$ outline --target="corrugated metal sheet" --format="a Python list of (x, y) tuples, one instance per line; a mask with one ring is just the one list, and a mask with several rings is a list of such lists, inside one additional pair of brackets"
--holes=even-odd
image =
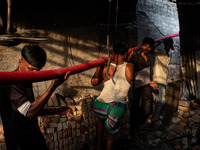
[(185, 78), (188, 84), (190, 93), (192, 99), (196, 99), (200, 100), (200, 24), (199, 20), (200, 10), (200, 1), (198, 0), (192, 0), (188, 1), (184, 0), (177, 0), (177, 4), (179, 17), (180, 29), (180, 41), (183, 66), (185, 67)]

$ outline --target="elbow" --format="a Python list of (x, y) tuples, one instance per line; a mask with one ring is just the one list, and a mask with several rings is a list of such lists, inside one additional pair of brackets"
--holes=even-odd
[(36, 111), (37, 113), (37, 111), (32, 108), (34, 107), (30, 106), (30, 108), (27, 112), (25, 116), (30, 119), (33, 120), (37, 115)]
[(96, 79), (92, 79), (91, 82), (92, 85), (95, 86), (99, 84), (97, 80)]
[(27, 112), (26, 117), (30, 119), (31, 120), (33, 120), (33, 117), (34, 119), (36, 115), (33, 113)]

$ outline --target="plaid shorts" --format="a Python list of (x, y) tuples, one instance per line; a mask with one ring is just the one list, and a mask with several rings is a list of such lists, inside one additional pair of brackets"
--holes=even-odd
[(105, 125), (108, 132), (114, 135), (119, 133), (121, 130), (121, 123), (124, 115), (126, 111), (126, 104), (119, 102), (104, 103), (99, 101), (100, 100), (96, 99), (94, 101), (94, 107), (96, 115), (98, 120), (103, 121), (105, 121)]

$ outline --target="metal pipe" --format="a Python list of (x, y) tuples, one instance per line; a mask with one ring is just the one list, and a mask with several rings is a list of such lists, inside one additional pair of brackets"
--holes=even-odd
[(12, 32), (10, 31), (11, 29), (11, 5), (12, 1), (11, 0), (7, 0), (7, 26), (6, 33), (9, 34)]

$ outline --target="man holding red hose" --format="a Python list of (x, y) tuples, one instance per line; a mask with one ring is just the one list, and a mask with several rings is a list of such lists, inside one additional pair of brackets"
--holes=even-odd
[[(107, 132), (106, 143), (106, 150), (110, 150), (113, 149), (115, 135), (119, 134), (121, 130), (121, 127), (122, 119), (126, 111), (126, 100), (125, 100), (132, 82), (134, 69), (133, 64), (125, 62), (125, 59), (127, 55), (128, 49), (127, 45), (125, 42), (121, 41), (116, 41), (113, 45), (113, 49), (115, 56), (113, 62), (111, 62), (110, 66), (106, 66), (102, 65), (103, 66), (98, 66), (91, 80), (91, 84), (95, 86), (95, 85), (99, 85), (102, 82), (104, 82), (104, 87), (99, 96), (94, 101), (95, 111), (97, 119), (96, 118), (97, 140), (97, 144), (95, 148), (100, 149), (104, 128), (105, 128)], [(108, 76), (109, 77), (106, 76), (107, 68), (109, 67)]]
[[(16, 149), (25, 150), (34, 150), (38, 149), (47, 150), (46, 142), (42, 134), (38, 125), (37, 116), (44, 114), (54, 114), (56, 113), (61, 115), (66, 114), (69, 110), (68, 106), (60, 109), (46, 110), (45, 111), (44, 107), (48, 101), (52, 94), (56, 89), (59, 86), (66, 80), (67, 80), (70, 74), (68, 71), (64, 76), (58, 79), (53, 79), (49, 87), (42, 96), (35, 100), (34, 97), (32, 87), (32, 83), (11, 84), (7, 85), (0, 85), (0, 112), (3, 123), (5, 137), (7, 150), (18, 150)], [(46, 62), (46, 53), (42, 48), (37, 45), (25, 45), (22, 50), (21, 53), (22, 58), (19, 60), (19, 64), (15, 71), (21, 71), (25, 72), (36, 71), (40, 71)]]

